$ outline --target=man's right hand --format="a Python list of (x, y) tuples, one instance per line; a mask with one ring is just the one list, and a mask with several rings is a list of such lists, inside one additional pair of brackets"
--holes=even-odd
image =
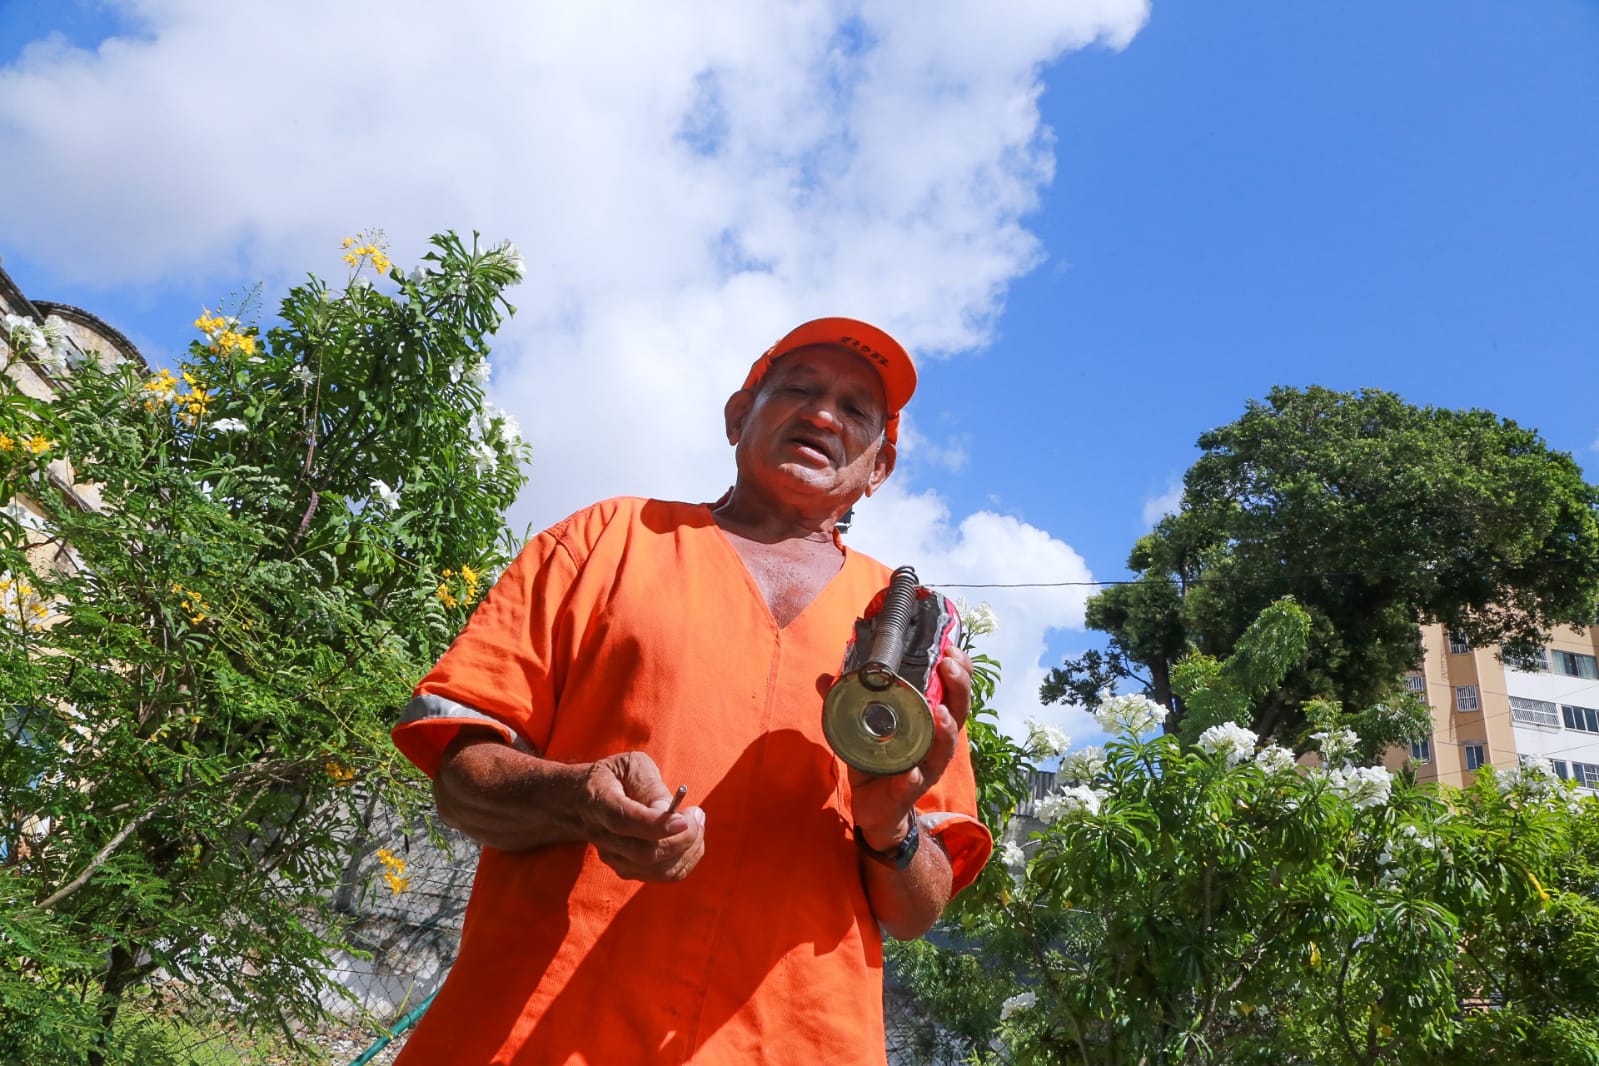
[(523, 851), (563, 843), (592, 842), (602, 860), (625, 879), (667, 883), (685, 878), (704, 853), (704, 812), (695, 806), (666, 815), (672, 797), (651, 757), (641, 752), (621, 753), (585, 765), (552, 762), (509, 747), (496, 732), (465, 728), (444, 752), (433, 789), (441, 820), (481, 843), (505, 851)]
[(600, 858), (625, 879), (653, 882), (674, 882), (684, 879), (704, 853), (704, 812), (699, 806), (684, 808), (667, 816), (672, 797), (651, 757), (639, 751), (611, 756), (589, 764), (586, 786), (588, 801), (584, 806), (589, 841), (594, 844)]

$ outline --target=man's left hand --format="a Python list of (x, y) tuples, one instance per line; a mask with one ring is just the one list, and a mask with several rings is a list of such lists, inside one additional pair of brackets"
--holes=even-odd
[(969, 715), (971, 703), (971, 662), (966, 653), (957, 648), (952, 650), (941, 659), (938, 668), (943, 686), (943, 701), (931, 708), (934, 722), (934, 740), (925, 758), (910, 770), (894, 775), (875, 775), (850, 768), (854, 821), (868, 846), (882, 851), (896, 847), (908, 833), (916, 801), (938, 782), (954, 758), (961, 728)]

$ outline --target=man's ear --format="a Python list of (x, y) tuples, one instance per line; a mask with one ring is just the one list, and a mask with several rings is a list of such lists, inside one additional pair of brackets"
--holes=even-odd
[(891, 474), (895, 468), (897, 453), (895, 445), (885, 438), (880, 444), (866, 488), (866, 495), (871, 496)]
[(727, 437), (729, 444), (736, 445), (741, 437), (743, 425), (754, 405), (754, 395), (751, 390), (741, 389), (730, 396), (724, 407), (724, 420)]

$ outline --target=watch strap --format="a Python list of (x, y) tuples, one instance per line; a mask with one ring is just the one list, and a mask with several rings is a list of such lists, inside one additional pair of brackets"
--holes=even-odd
[(901, 841), (893, 847), (884, 849), (873, 848), (866, 841), (864, 834), (858, 825), (854, 827), (854, 839), (861, 851), (875, 860), (892, 866), (897, 870), (903, 870), (910, 865), (918, 849), (920, 841), (920, 818), (912, 811), (909, 831)]

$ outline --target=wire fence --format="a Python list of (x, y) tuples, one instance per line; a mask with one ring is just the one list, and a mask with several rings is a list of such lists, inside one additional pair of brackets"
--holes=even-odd
[[(187, 1030), (183, 1042), (188, 1059), (199, 1066), (232, 1066), (245, 1063), (328, 1066), (384, 1066), (395, 1058), (454, 962), (476, 864), (477, 844), (447, 829), (409, 833), (391, 813), (375, 808), (333, 906), (346, 923), (345, 939), (356, 950), (336, 956), (328, 973), (332, 986), (322, 1000), (336, 1020), (316, 1031), (300, 1033), (298, 1049), (285, 1041), (262, 1044), (220, 1025), (197, 1025)], [(953, 1047), (890, 972), (886, 975), (885, 1010), (888, 1058), (891, 1066), (945, 1066)], [(174, 1017), (179, 1013), (180, 990), (169, 990)]]

